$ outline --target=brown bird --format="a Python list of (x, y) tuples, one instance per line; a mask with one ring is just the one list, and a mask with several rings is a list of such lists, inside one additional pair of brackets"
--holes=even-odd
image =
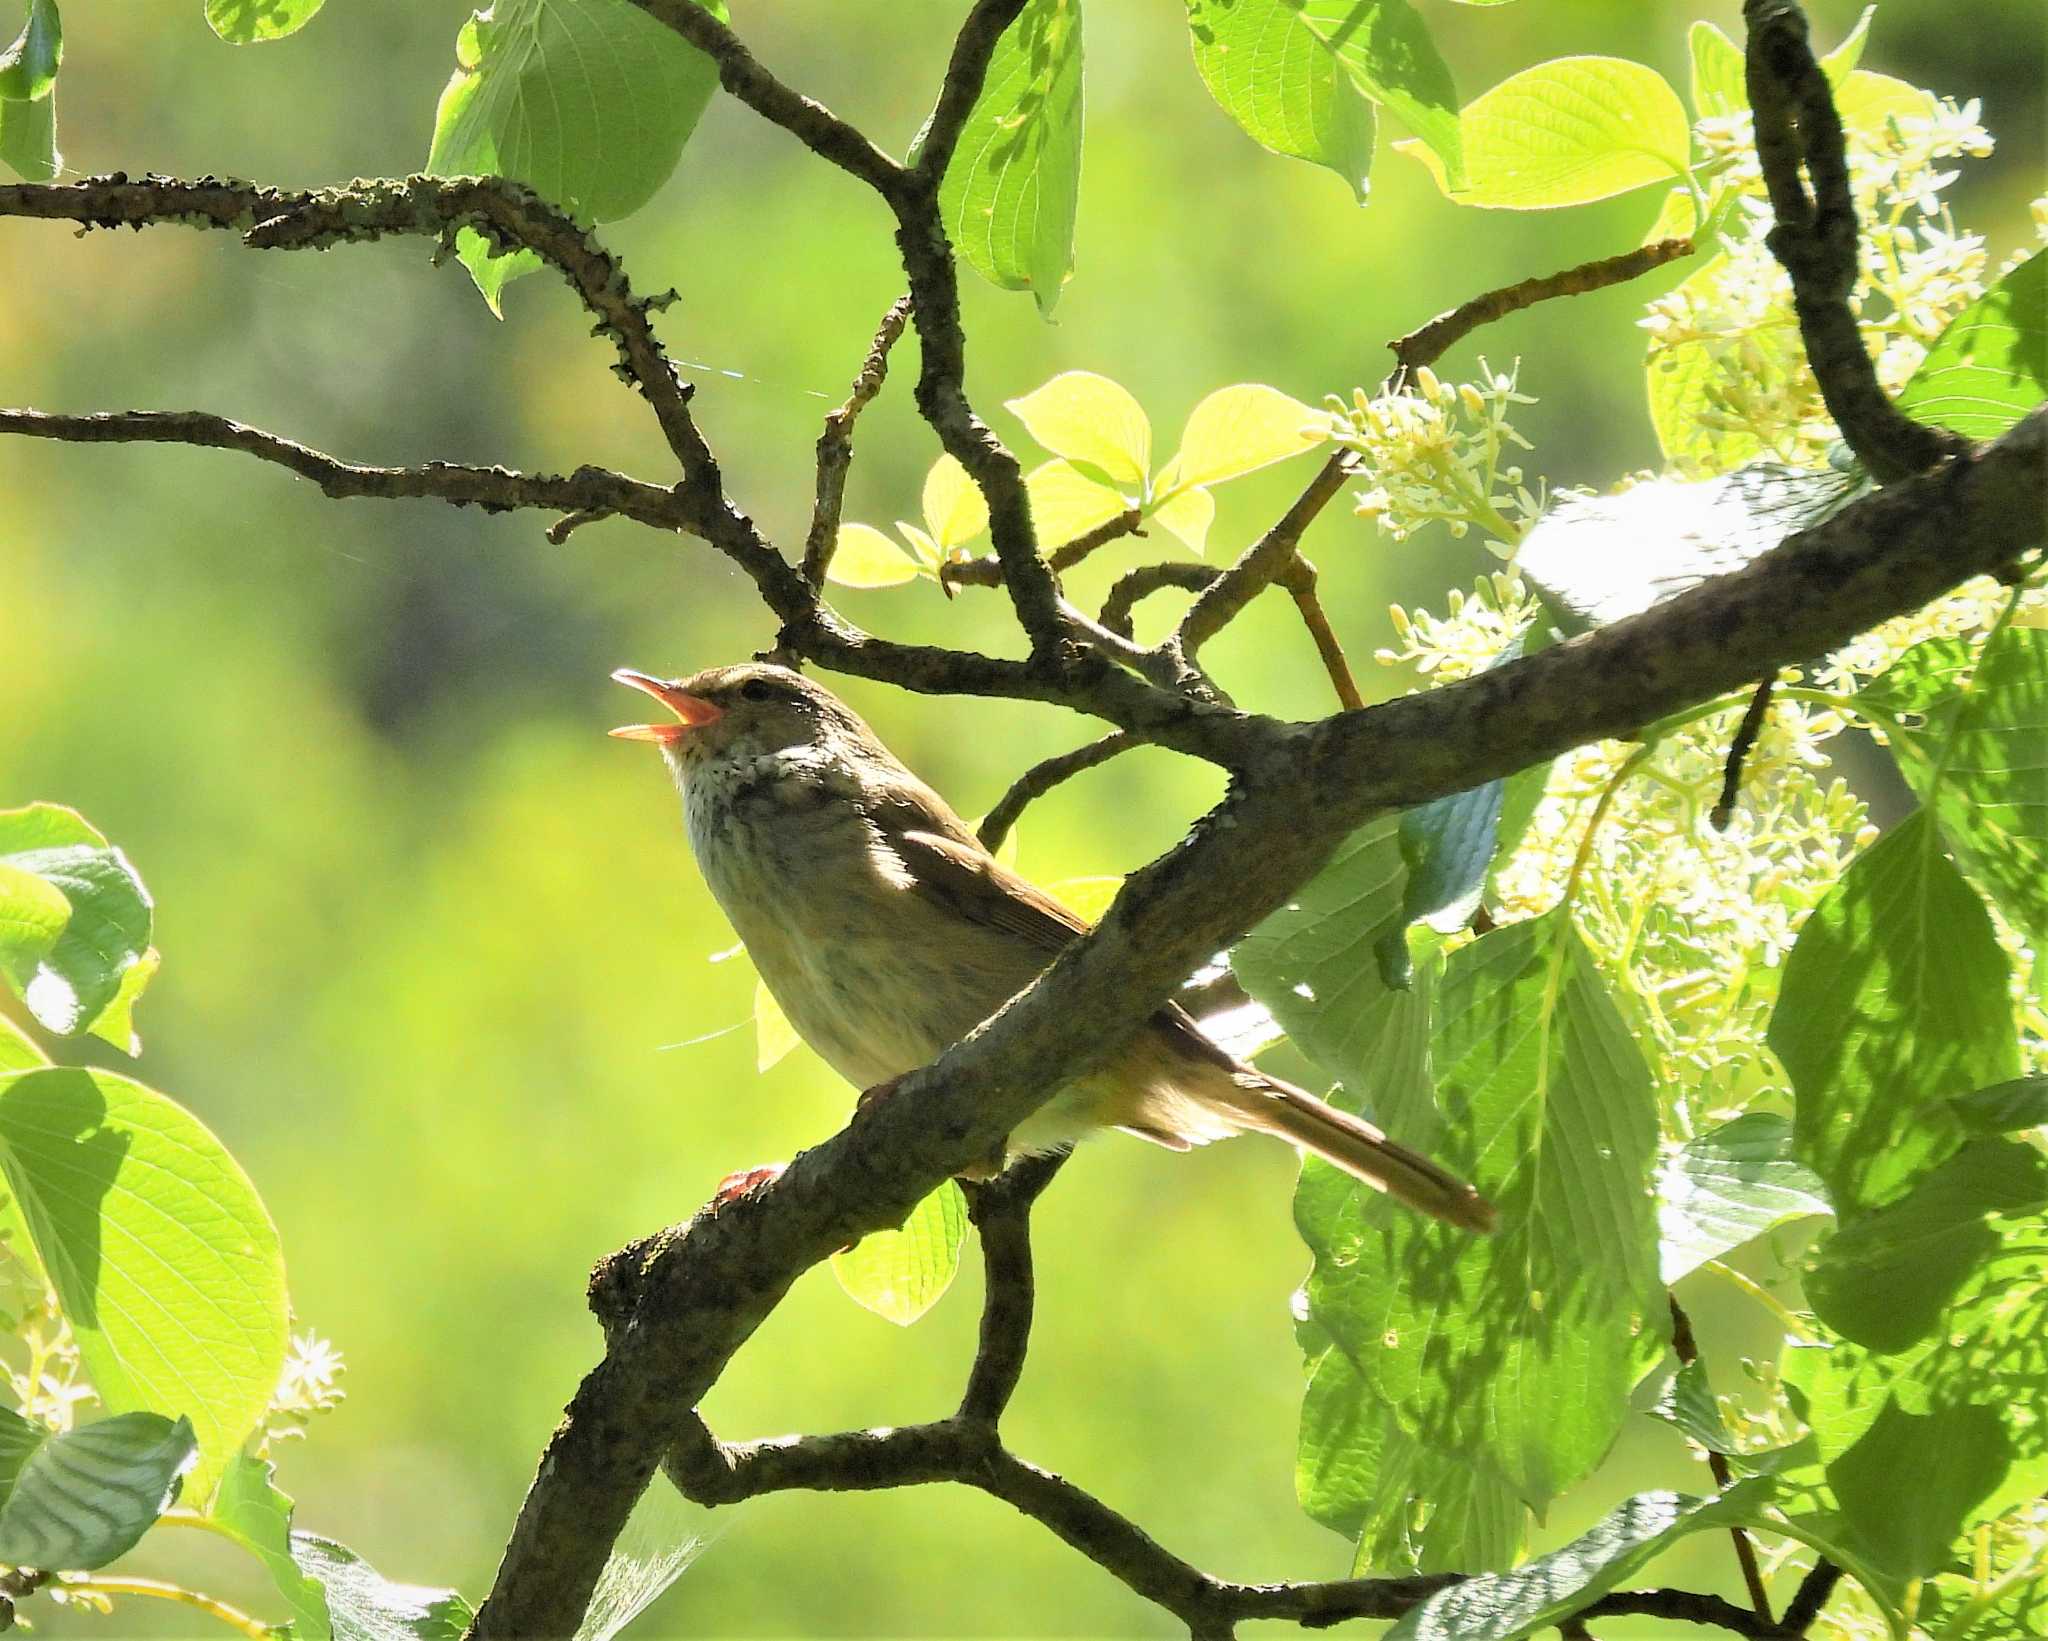
[[(612, 677), (659, 699), (678, 721), (624, 726), (611, 734), (657, 744), (681, 790), (690, 839), (702, 873), (777, 1002), (803, 1039), (855, 1087), (870, 1091), (934, 1060), (1033, 980), (1088, 924), (1053, 898), (995, 860), (950, 807), (889, 752), (863, 721), (828, 690), (781, 666), (753, 663), (714, 668), (673, 683), (625, 668)], [(1367, 1123), (1237, 1059), (1210, 1039), (1184, 1009), (1169, 1003), (1116, 1055), (1050, 1099), (1009, 1137), (1009, 1156), (1055, 1151), (1098, 1129), (1117, 1128), (1177, 1151), (1246, 1131), (1274, 1135), (1314, 1153), (1410, 1206), (1476, 1232), (1491, 1229), (1494, 1209), (1473, 1188)]]

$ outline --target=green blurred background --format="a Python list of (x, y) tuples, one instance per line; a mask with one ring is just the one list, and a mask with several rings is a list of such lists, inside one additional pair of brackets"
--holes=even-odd
[[(746, 965), (708, 961), (732, 939), (692, 868), (657, 760), (601, 734), (630, 706), (604, 675), (619, 663), (675, 672), (745, 654), (772, 636), (748, 583), (707, 550), (611, 522), (549, 547), (543, 518), (322, 498), (310, 486), (227, 453), (0, 442), (0, 800), (74, 803), (131, 853), (157, 896), (164, 971), (144, 1005), (141, 1074), (194, 1107), (245, 1161), (282, 1227), (298, 1316), (346, 1351), (348, 1402), (282, 1457), (302, 1525), (344, 1539), (393, 1577), (483, 1591), (545, 1435), (600, 1344), (581, 1287), (598, 1256), (693, 1209), (730, 1169), (790, 1154), (840, 1123), (851, 1092), (805, 1052), (756, 1075)], [(1028, 299), (967, 282), (972, 392), (1012, 437), (1001, 403), (1067, 367), (1105, 371), (1140, 395), (1166, 451), (1192, 403), (1220, 384), (1263, 379), (1309, 401), (1381, 376), (1385, 340), (1478, 289), (1635, 244), (1657, 207), (1651, 192), (1567, 214), (1473, 213), (1446, 205), (1413, 162), (1383, 151), (1367, 210), (1332, 175), (1261, 153), (1211, 104), (1189, 65), (1179, 5), (1097, 2), (1088, 19), (1088, 124), (1077, 270), (1049, 326)], [(172, 228), (120, 236), (0, 220), (0, 402), (59, 410), (202, 406), (362, 461), (462, 460), (561, 470), (590, 459), (664, 479), (665, 454), (569, 295), (543, 275), (515, 286), (502, 324), (416, 241), (287, 257)], [(1348, 1549), (1295, 1507), (1291, 1466), (1300, 1377), (1286, 1303), (1306, 1264), (1289, 1222), (1292, 1156), (1255, 1142), (1179, 1158), (1119, 1138), (1085, 1150), (1040, 1212), (1041, 1324), (1011, 1428), (1020, 1450), (1095, 1489), (1179, 1553), (1235, 1579), (1338, 1576)], [(644, 289), (681, 289), (661, 329), (700, 384), (698, 410), (736, 495), (783, 544), (801, 539), (816, 430), (900, 284), (881, 207), (783, 136), (721, 98), (653, 208), (607, 231)], [(230, 174), (301, 186), (416, 168), (466, 4), (336, 0), (295, 40), (234, 51), (205, 32), (197, 0), (71, 4), (58, 133), (70, 170)], [(740, 1635), (1167, 1634), (1174, 1626), (1034, 1526), (975, 1494), (932, 1491), (762, 1500), (732, 1515), (642, 1633)], [(972, 1348), (978, 1286), (970, 1263), (953, 1295), (909, 1333), (857, 1310), (814, 1271), (737, 1359), (705, 1410), (727, 1436), (914, 1420), (950, 1407)], [(1640, 286), (1558, 304), (1487, 331), (1445, 367), (1522, 357), (1533, 474), (1595, 484), (1656, 461), (1640, 373)], [(2043, 171), (2039, 1), (1892, 0), (1864, 63), (1983, 103), (2002, 148), (1953, 191), (1960, 218), (2010, 249)], [(898, 149), (923, 118), (959, 4), (735, 6), (764, 60)], [(1652, 63), (1684, 87), (1686, 23), (1703, 14), (1740, 33), (1733, 0), (1530, 0), (1502, 10), (1426, 5), (1466, 98), (1541, 56), (1604, 51)], [(1219, 789), (1203, 768), (1147, 752), (1072, 784), (1026, 817), (1021, 865), (1040, 880), (1129, 870), (1172, 841)], [(845, 691), (965, 814), (982, 813), (1024, 764), (1090, 731), (1042, 707), (914, 699), (856, 682)], [(1309, 537), (1335, 621), (1379, 693), (1406, 683), (1369, 662), (1390, 597), (1433, 604), (1490, 563), (1470, 544), (1422, 539), (1395, 548), (1338, 508)], [(1260, 606), (1208, 652), (1238, 699), (1285, 714), (1327, 711), (1327, 689), (1289, 608)], [(848, 517), (909, 518), (935, 442), (909, 412), (913, 346), (861, 431)], [(1014, 649), (996, 594), (917, 586), (841, 596), (853, 618), (893, 635)], [(1707, 1485), (1674, 1437), (1643, 1420), (1618, 1456), (1614, 1487)], [(1211, 553), (1233, 553), (1306, 475), (1295, 466), (1226, 488)], [(204, 1621), (132, 1601), (111, 1621), (52, 1616), (53, 1632), (175, 1633)], [(1701, 1539), (1675, 1573), (1728, 1589), (1730, 1557)], [(1542, 1540), (1569, 1535), (1614, 1499), (1604, 1487), (1555, 1511)], [(208, 1556), (195, 1580), (264, 1603), (234, 1564)], [(1854, 22), (1854, 0), (1817, 0), (1823, 42)], [(1103, 553), (1082, 593), (1166, 538)], [(1606, 1641), (1663, 1630), (1605, 1623)]]

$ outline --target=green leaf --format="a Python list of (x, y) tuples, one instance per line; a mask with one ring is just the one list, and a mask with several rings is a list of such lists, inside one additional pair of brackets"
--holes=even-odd
[(131, 1549), (177, 1495), (180, 1476), (192, 1465), (197, 1448), (191, 1423), (144, 1412), (129, 1412), (38, 1441), (22, 1462), (0, 1511), (0, 1559), (13, 1565), (65, 1571), (89, 1570), (105, 1564)]
[(1824, 1179), (1839, 1215), (1848, 1216), (1897, 1197), (1914, 1176), (1957, 1150), (1964, 1133), (1945, 1103), (1949, 1096), (2010, 1078), (2020, 1069), (2007, 990), (2010, 966), (1979, 898), (1944, 855), (1932, 820), (1923, 811), (1903, 822), (1857, 858), (1811, 914), (1788, 960), (1766, 1039), (1789, 1073), (1795, 1096), (1795, 1150)]
[(1691, 63), (1690, 89), (1694, 112), (1699, 118), (1720, 117), (1743, 112), (1748, 108), (1743, 50), (1712, 22), (1694, 21), (1688, 35)]
[(1398, 1096), (1375, 1104), (1382, 1125), (1470, 1178), (1499, 1206), (1500, 1231), (1477, 1239), (1351, 1193), (1348, 1209), (1312, 1211), (1307, 1169), (1296, 1217), (1317, 1258), (1308, 1285), (1310, 1310), (1422, 1443), (1492, 1467), (1537, 1510), (1601, 1461), (1625, 1417), (1630, 1390), (1668, 1337), (1668, 1309), (1656, 1266), (1655, 1220), (1647, 1187), (1657, 1139), (1649, 1072), (1582, 942), (1555, 914), (1495, 931), (1450, 956), (1438, 994), (1431, 1050), (1436, 1087), (1429, 1111), (1411, 1111)]
[(32, 101), (49, 97), (63, 58), (62, 22), (54, 0), (31, 0), (28, 15), (20, 34), (0, 55), (0, 101)]
[(1697, 1359), (1681, 1364), (1649, 1412), (1710, 1452), (1726, 1455), (1736, 1452), (1738, 1444), (1726, 1425), (1708, 1379), (1705, 1364)]
[(1217, 104), (1254, 140), (1273, 153), (1321, 164), (1343, 178), (1361, 205), (1367, 199), (1376, 128), (1373, 106), (1320, 37), (1310, 30), (1291, 0), (1187, 0), (1194, 63)]
[(1755, 1111), (1687, 1142), (1660, 1165), (1657, 1181), (1661, 1276), (1667, 1286), (1784, 1222), (1832, 1212), (1819, 1178), (1793, 1155), (1792, 1124), (1784, 1117)]
[(1917, 1180), (1907, 1195), (1848, 1224), (1819, 1244), (1805, 1284), (1808, 1300), (1822, 1321), (1846, 1338), (1884, 1353), (1899, 1353), (1932, 1334), (1965, 1282), (2001, 1247), (2002, 1237), (1987, 1221), (1992, 1216), (2036, 1215), (2048, 1206), (2048, 1160), (2028, 1146), (1997, 1138), (1976, 1140)]
[(62, 158), (56, 145), (53, 92), (33, 101), (0, 100), (0, 161), (28, 182), (49, 182), (58, 175)]
[(1034, 468), (1024, 479), (1040, 550), (1050, 550), (1084, 535), (1126, 511), (1129, 504), (1124, 494), (1084, 474), (1074, 463), (1060, 457)]
[(29, 1037), (10, 1021), (0, 1016), (0, 1073), (40, 1068), (50, 1063)]
[(1942, 1407), (1926, 1414), (1912, 1414), (1890, 1403), (1856, 1445), (1827, 1468), (1827, 1477), (1855, 1539), (1882, 1571), (1902, 1581), (1923, 1577), (1947, 1565), (1964, 1523), (2005, 1478), (2012, 1461), (2011, 1435), (1997, 1409), (1969, 1404)]
[(1031, 393), (1004, 402), (1036, 442), (1059, 457), (1065, 457), (1085, 479), (1142, 488), (1148, 480), (1151, 448), (1150, 420), (1128, 389), (1095, 372), (1075, 370), (1057, 374)]
[[(0, 967), (41, 1024), (60, 1035), (74, 1035), (91, 1027), (120, 994), (129, 970), (141, 962), (149, 947), (153, 911), (148, 893), (126, 858), (72, 811), (53, 805), (0, 811), (0, 865), (35, 877), (62, 896), (70, 910), (67, 921), (31, 968), (0, 957)], [(115, 1041), (126, 1049), (128, 1032), (122, 1028)]]
[(1874, 3), (1866, 6), (1848, 35), (1835, 47), (1820, 58), (1820, 65), (1831, 84), (1838, 87), (1844, 83), (1860, 62), (1877, 8)]
[[(581, 220), (605, 223), (637, 212), (669, 176), (718, 83), (714, 64), (629, 0), (498, 0), (464, 24), (457, 43), (457, 68), (440, 97), (426, 170), (432, 175), (498, 175), (522, 182)], [(466, 228), (458, 236), (458, 253), (495, 313), (505, 284), (540, 265), (534, 254), (498, 255), (483, 234)], [(723, 0), (697, 0), (716, 17), (725, 18)]]
[(302, 28), (322, 6), (325, 0), (206, 0), (206, 19), (218, 38), (236, 44), (263, 42), (283, 38)]
[(827, 573), (829, 580), (838, 585), (859, 589), (884, 588), (917, 579), (919, 562), (883, 532), (860, 522), (841, 525)]
[(2014, 1080), (1951, 1098), (1950, 1109), (1967, 1131), (1977, 1134), (2003, 1134), (2048, 1125), (2048, 1076), (2037, 1075)]
[(1922, 421), (1935, 423), (1976, 439), (1996, 438), (2048, 397), (2048, 251), (2035, 253), (1959, 314), (1948, 325), (1899, 394), (1897, 406)]
[(332, 1633), (325, 1593), (319, 1580), (301, 1569), (292, 1556), (291, 1528), (293, 1500), (276, 1488), (272, 1463), (243, 1452), (228, 1465), (209, 1513), (212, 1524), (260, 1560), (291, 1609), (292, 1641), (328, 1641)]
[(1298, 12), (1305, 27), (1328, 49), (1359, 92), (1394, 112), (1425, 146), (1454, 186), (1462, 186), (1465, 164), (1456, 92), (1448, 66), (1438, 51), (1424, 21), (1407, 0), (1287, 0)]
[(1402, 927), (1384, 934), (1374, 949), (1381, 976), (1388, 985), (1406, 987), (1411, 970), (1405, 929), (1417, 921), (1444, 935), (1466, 926), (1480, 901), (1495, 851), (1506, 786), (1503, 778), (1401, 812), (1398, 836), (1406, 873)]
[(942, 455), (928, 472), (921, 494), (921, 508), (928, 531), (940, 549), (964, 545), (989, 528), (989, 514), (985, 497), (961, 464), (950, 455)]
[(1205, 397), (1189, 415), (1179, 450), (1160, 475), (1155, 490), (1166, 492), (1192, 485), (1209, 485), (1232, 479), (1306, 452), (1328, 437), (1327, 418), (1273, 387), (1247, 382), (1219, 389)]
[(965, 1200), (958, 1186), (950, 1180), (918, 1204), (900, 1228), (871, 1233), (852, 1248), (833, 1254), (830, 1265), (843, 1290), (859, 1304), (899, 1326), (908, 1326), (923, 1316), (942, 1296), (956, 1275), (967, 1222)]
[(72, 908), (63, 894), (43, 878), (0, 859), (0, 973), (4, 973), (18, 993), (26, 988), (69, 920)]
[(1510, 1573), (1488, 1573), (1444, 1590), (1412, 1610), (1386, 1634), (1386, 1641), (1516, 1641), (1572, 1615), (1620, 1584), (1678, 1540), (1694, 1532), (1757, 1521), (1771, 1489), (1769, 1481), (1752, 1478), (1715, 1497), (1701, 1498), (1669, 1492), (1646, 1492), (1631, 1497), (1582, 1536)]
[(1562, 497), (1527, 534), (1516, 554), (1515, 565), (1568, 632), (1576, 633), (1630, 617), (1705, 581), (1743, 567), (1794, 534), (1834, 515), (1869, 488), (1861, 475), (1798, 470), (1771, 463), (1755, 463), (1706, 481), (1654, 478), (1614, 494)]
[(1307, 1514), (1359, 1544), (1353, 1574), (1474, 1571), (1511, 1566), (1520, 1553), (1526, 1538), (1527, 1510), (1503, 1481), (1464, 1463), (1458, 1455), (1431, 1449), (1407, 1435), (1342, 1350), (1330, 1348), (1317, 1363), (1303, 1402), (1296, 1465), (1296, 1492)]
[(1945, 838), (1970, 872), (2038, 949), (2048, 938), (2048, 630), (2008, 627), (1989, 641), (1972, 675), (1967, 640), (1935, 639), (1915, 646), (1858, 697), (1895, 712), (1911, 712), (1926, 719), (1923, 733), (1892, 736), (1901, 767), (1923, 802), (1932, 806)]
[[(1231, 968), (1247, 991), (1270, 1011), (1295, 1044), (1333, 1079), (1378, 1103), (1389, 995), (1374, 955), (1379, 942), (1405, 928), (1404, 901), (1407, 870), (1399, 845), (1397, 816), (1379, 818), (1346, 839), (1319, 873), (1288, 902), (1240, 940), (1230, 953)], [(1416, 1023), (1426, 1045), (1426, 1015)]]
[(1082, 143), (1082, 33), (1080, 0), (1031, 0), (995, 46), (981, 92), (963, 128), (940, 188), (940, 208), (948, 236), (974, 270), (1003, 290), (1032, 290), (1041, 313), (1050, 315), (1072, 266)]
[(474, 1616), (474, 1608), (455, 1590), (398, 1584), (385, 1579), (355, 1552), (332, 1540), (300, 1531), (291, 1535), (291, 1552), (300, 1569), (324, 1588), (335, 1641), (459, 1641)]
[(112, 1410), (173, 1410), (191, 1418), (202, 1459), (190, 1487), (194, 1504), (204, 1507), (219, 1475), (264, 1414), (285, 1358), (287, 1318), (283, 1263), (275, 1230), (251, 1183), (220, 1143), (197, 1119), (160, 1093), (113, 1073), (65, 1067), (0, 1075), (0, 1161), (103, 1403)]
[(1554, 59), (1518, 73), (1480, 96), (1461, 112), (1466, 181), (1461, 188), (1436, 156), (1410, 141), (1394, 145), (1422, 160), (1447, 195), (1462, 205), (1513, 209), (1545, 209), (1590, 202), (1685, 175), (1690, 157), (1691, 129), (1682, 104), (1664, 77), (1642, 65), (1616, 58), (1588, 56)]
[(1147, 510), (1146, 517), (1171, 533), (1198, 556), (1205, 550), (1207, 533), (1214, 521), (1215, 505), (1213, 495), (1205, 488), (1181, 488), (1162, 502), (1157, 503)]

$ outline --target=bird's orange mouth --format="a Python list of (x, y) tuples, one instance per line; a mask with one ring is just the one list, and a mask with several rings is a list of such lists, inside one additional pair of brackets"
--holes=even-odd
[(624, 725), (610, 730), (610, 736), (667, 745), (675, 743), (690, 731), (712, 723), (722, 715), (722, 709), (706, 699), (689, 694), (679, 684), (662, 680), (630, 668), (619, 668), (610, 675), (615, 681), (643, 691), (659, 700), (673, 712), (679, 721), (673, 723)]

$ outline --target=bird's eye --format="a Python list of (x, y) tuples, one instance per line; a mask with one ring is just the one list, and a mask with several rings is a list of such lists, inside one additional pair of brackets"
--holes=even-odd
[(760, 702), (771, 699), (774, 692), (770, 684), (764, 680), (754, 679), (744, 684), (740, 692), (743, 697), (749, 701)]

